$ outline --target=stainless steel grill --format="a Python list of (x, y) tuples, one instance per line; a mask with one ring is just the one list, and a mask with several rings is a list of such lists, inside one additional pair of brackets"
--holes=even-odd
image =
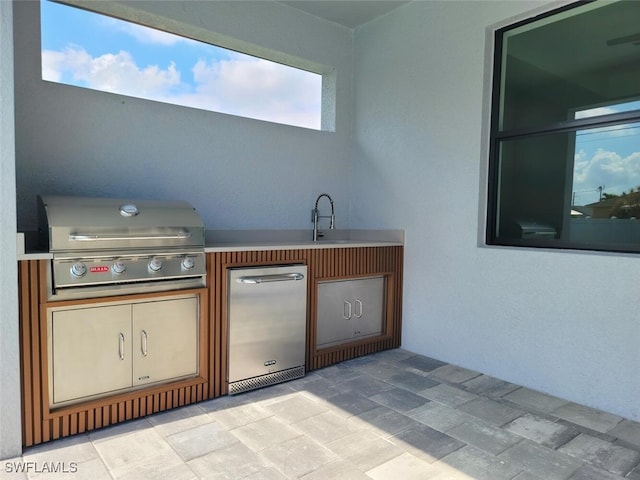
[(194, 208), (186, 202), (96, 198), (61, 196), (39, 197), (39, 232), (41, 245), (53, 254), (49, 276), (49, 300), (99, 297), (111, 295), (205, 287), (206, 283), (206, 261), (204, 251), (204, 225)]

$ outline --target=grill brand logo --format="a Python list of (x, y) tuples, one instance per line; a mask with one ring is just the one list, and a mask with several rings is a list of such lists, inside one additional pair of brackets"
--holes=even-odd
[(107, 266), (93, 266), (88, 270), (93, 273), (105, 273), (109, 271), (109, 267)]
[(276, 364), (276, 360), (269, 360), (265, 362), (264, 361), (264, 366), (271, 366)]

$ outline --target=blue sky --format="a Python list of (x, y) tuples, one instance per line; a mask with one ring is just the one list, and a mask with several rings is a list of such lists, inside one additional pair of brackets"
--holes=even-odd
[[(579, 131), (576, 136), (574, 166), (573, 192), (576, 205), (584, 205), (598, 201), (599, 197), (598, 187), (603, 185), (605, 193), (616, 194), (627, 192), (631, 189), (637, 190), (640, 185), (640, 123), (629, 124)], [(633, 110), (640, 108), (640, 101), (635, 101), (586, 110), (577, 113), (576, 118), (615, 113)]]
[(318, 129), (320, 129), (321, 76), (131, 23), (45, 0), (41, 2), (42, 48), (43, 79), (73, 85), (181, 105)]

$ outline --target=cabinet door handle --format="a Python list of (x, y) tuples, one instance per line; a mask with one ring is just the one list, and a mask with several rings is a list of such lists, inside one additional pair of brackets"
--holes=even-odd
[(145, 330), (141, 330), (141, 351), (142, 355), (146, 357), (148, 353), (147, 350), (147, 333)]
[(343, 318), (346, 320), (350, 320), (352, 317), (352, 306), (350, 302), (346, 300), (344, 301), (343, 310)]
[(119, 333), (119, 356), (120, 360), (124, 360), (125, 356), (124, 348), (125, 346), (125, 338), (123, 333)]
[(354, 307), (355, 313), (355, 317), (357, 318), (361, 318), (363, 314), (363, 303), (361, 300), (357, 299), (355, 299), (355, 309)]

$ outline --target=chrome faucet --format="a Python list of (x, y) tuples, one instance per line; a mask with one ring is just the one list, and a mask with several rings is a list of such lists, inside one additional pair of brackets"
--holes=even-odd
[[(335, 222), (334, 203), (331, 197), (327, 193), (323, 193), (318, 196), (316, 200), (314, 209), (312, 211), (313, 233), (313, 240), (314, 242), (318, 240), (318, 238), (324, 235), (318, 231), (318, 224), (320, 218), (330, 218), (329, 229), (335, 229)], [(322, 197), (326, 197), (329, 201), (331, 206), (331, 216), (323, 216), (319, 214), (318, 206), (318, 202)]]

